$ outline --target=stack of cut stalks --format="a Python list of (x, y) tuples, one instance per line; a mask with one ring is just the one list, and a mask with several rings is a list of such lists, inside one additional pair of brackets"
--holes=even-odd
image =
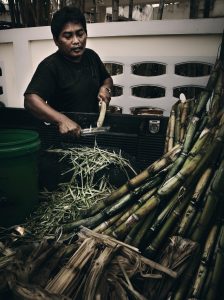
[[(13, 252), (5, 247), (4, 249), (7, 259), (7, 263), (0, 265), (0, 299), (47, 300), (72, 299), (76, 300), (105, 299), (117, 300), (122, 299), (138, 299), (145, 300), (150, 298), (153, 291), (157, 290), (157, 283), (165, 280), (171, 284), (176, 278), (178, 273), (170, 269), (140, 255), (139, 250), (136, 248), (123, 243), (111, 237), (96, 233), (86, 228), (82, 228), (78, 235), (79, 237), (75, 243), (67, 244), (57, 241), (46, 239), (39, 244), (31, 243), (24, 244), (22, 248), (15, 248)], [(187, 255), (183, 260), (188, 260), (193, 251), (194, 247), (193, 245)]]
[[(223, 72), (224, 58), (224, 45), (222, 45), (221, 50), (210, 76), (206, 87), (197, 100), (190, 100), (185, 103), (179, 101), (173, 106), (168, 126), (166, 143), (164, 156), (155, 162), (142, 172), (127, 182), (102, 201), (90, 209), (83, 212), (81, 219), (76, 222), (64, 225), (64, 233), (77, 231), (83, 225), (98, 233), (102, 233), (139, 248), (143, 255), (160, 263), (164, 257), (163, 253), (169, 242), (178, 237), (197, 243), (197, 253), (188, 268), (164, 297), (156, 295), (154, 299), (165, 299), (171, 294), (173, 299), (217, 299), (222, 275), (224, 270), (224, 226), (223, 222), (224, 210), (223, 202), (224, 188), (223, 182), (224, 174), (224, 80)], [(171, 256), (176, 255), (178, 261), (178, 252), (182, 250), (177, 247)]]

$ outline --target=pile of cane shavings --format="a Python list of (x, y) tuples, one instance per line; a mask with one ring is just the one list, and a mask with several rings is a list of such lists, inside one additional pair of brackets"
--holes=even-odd
[(57, 190), (50, 192), (46, 189), (40, 193), (43, 199), (39, 204), (37, 210), (28, 218), (26, 223), (22, 225), (36, 238), (40, 239), (45, 236), (59, 237), (62, 233), (62, 225), (79, 219), (81, 211), (90, 208), (107, 196), (115, 189), (110, 183), (107, 175), (102, 176), (96, 180), (96, 175), (101, 171), (102, 175), (111, 165), (118, 168), (129, 178), (127, 171), (127, 168), (136, 175), (135, 171), (128, 160), (123, 158), (121, 152), (117, 153), (99, 148), (96, 144), (93, 148), (84, 146), (80, 147), (64, 149), (49, 149), (48, 152), (58, 153), (61, 157), (59, 161), (66, 159), (69, 159), (71, 163), (71, 169), (65, 171), (62, 175), (68, 172), (72, 172), (72, 176), (69, 182), (59, 184)]

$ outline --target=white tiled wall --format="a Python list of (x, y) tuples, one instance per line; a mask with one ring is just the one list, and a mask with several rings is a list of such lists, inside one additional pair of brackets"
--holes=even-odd
[[(169, 20), (141, 22), (119, 22), (87, 24), (88, 36), (87, 47), (94, 49), (105, 62), (115, 62), (123, 64), (124, 68), (124, 73), (113, 77), (115, 84), (123, 87), (123, 93), (121, 96), (112, 98), (112, 103), (123, 107), (123, 113), (130, 113), (129, 108), (133, 106), (140, 106), (144, 105), (153, 106), (158, 106), (166, 110), (165, 114), (169, 116), (169, 111), (172, 105), (176, 100), (173, 96), (173, 87), (187, 85), (191, 84), (199, 86), (205, 86), (209, 76), (193, 78), (182, 77), (174, 74), (174, 67), (176, 63), (185, 62), (203, 62), (213, 64), (216, 58), (221, 41), (224, 24), (224, 18), (219, 18), (215, 19)], [(49, 26), (42, 27), (15, 29), (4, 30), (0, 31), (0, 65), (4, 71), (0, 83), (3, 87), (4, 93), (0, 98), (7, 106), (14, 107), (23, 107), (23, 93), (29, 81), (39, 62), (48, 55), (52, 53), (56, 50), (51, 34)], [(154, 62), (166, 64), (167, 73), (161, 76), (149, 77), (138, 76), (131, 74), (131, 64), (140, 62)], [(146, 99), (135, 97), (131, 94), (131, 87), (138, 85), (145, 85), (153, 84), (164, 87), (166, 92), (165, 97), (154, 99)]]

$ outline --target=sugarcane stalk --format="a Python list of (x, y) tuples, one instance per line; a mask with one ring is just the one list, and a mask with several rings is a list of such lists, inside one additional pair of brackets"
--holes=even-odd
[(180, 142), (183, 142), (185, 136), (185, 132), (188, 118), (189, 113), (189, 109), (190, 105), (189, 106), (189, 101), (185, 101), (184, 103), (183, 101), (183, 106), (180, 122)]
[[(169, 142), (171, 130), (172, 130), (171, 127), (173, 127), (174, 119), (173, 121), (174, 117), (173, 119), (173, 114), (175, 110), (175, 106), (178, 104), (176, 102), (172, 107), (171, 109), (170, 116), (168, 120), (168, 122), (166, 132), (165, 142), (164, 149), (164, 154), (168, 152), (169, 150)], [(172, 115), (172, 119), (171, 117)]]
[[(176, 190), (185, 182), (188, 176), (192, 183), (196, 177), (197, 178), (199, 170), (200, 172), (203, 167), (204, 169), (205, 162), (208, 163), (208, 158), (212, 159), (211, 158), (210, 154), (214, 152), (214, 145), (212, 145), (212, 151), (207, 151), (206, 155), (201, 151), (196, 155), (188, 159), (179, 173), (169, 180), (165, 182), (165, 184), (160, 187), (156, 195), (152, 196), (149, 200), (127, 219), (127, 221), (120, 225), (112, 234), (117, 238), (121, 238), (125, 233), (131, 229), (129, 228), (135, 225), (140, 219), (152, 211), (158, 206), (162, 199), (169, 195)], [(197, 171), (194, 170), (197, 168)], [(218, 155), (218, 150), (217, 153)]]
[(121, 212), (107, 220), (102, 223), (95, 228), (94, 227), (94, 232), (101, 233), (105, 232), (106, 228), (107, 229), (123, 216), (124, 212), (123, 211)]
[(174, 226), (174, 225), (180, 217), (185, 209), (189, 201), (190, 196), (189, 194), (184, 197), (182, 194), (179, 200), (179, 204), (172, 212), (172, 213), (166, 221), (156, 236), (153, 240), (148, 246), (145, 250), (144, 252), (146, 256), (151, 258), (154, 257), (157, 252), (160, 248), (161, 246), (168, 237), (168, 235), (171, 231), (171, 230)]
[(218, 293), (218, 286), (220, 282), (224, 270), (223, 265), (224, 267), (224, 225), (222, 225), (221, 228), (219, 235), (219, 237), (217, 243), (217, 249), (215, 253), (215, 259), (214, 266), (210, 282), (209, 287), (204, 299), (206, 300), (210, 300), (217, 299)]
[(168, 152), (168, 143), (169, 139), (170, 125), (170, 117), (167, 124), (166, 133), (165, 140), (163, 154), (164, 152), (164, 154)]
[[(143, 193), (147, 191), (147, 189), (150, 189), (159, 182), (160, 182), (161, 178), (158, 177), (160, 176), (156, 176), (152, 181), (147, 182), (141, 186), (130, 192), (119, 199), (116, 203), (106, 207), (97, 214), (91, 217), (79, 220), (71, 223), (65, 224), (63, 226), (63, 231), (66, 232), (70, 232), (73, 230), (78, 230), (81, 226), (85, 226), (92, 229), (104, 222), (108, 220), (109, 218), (114, 216), (127, 206), (132, 206), (133, 202), (137, 202), (138, 198), (142, 196)], [(140, 203), (142, 202), (141, 197), (139, 202)]]
[(198, 139), (201, 135), (206, 130), (208, 122), (208, 116), (207, 112), (204, 112), (204, 113), (201, 118), (201, 121), (198, 127), (198, 129), (197, 129), (193, 138), (193, 142), (197, 141)]
[(145, 236), (146, 233), (149, 229), (153, 221), (156, 214), (156, 210), (153, 210), (155, 211), (148, 216), (146, 216), (138, 231), (136, 233), (132, 241), (130, 242), (131, 244), (132, 245), (136, 247), (141, 248), (140, 245)]
[(77, 230), (82, 226), (86, 225), (85, 226), (89, 228), (94, 228), (103, 222), (110, 217), (114, 216), (115, 214), (120, 212), (123, 208), (130, 204), (135, 200), (136, 196), (137, 195), (133, 192), (129, 192), (131, 193), (125, 195), (116, 202), (116, 204), (109, 206), (102, 210), (97, 214), (91, 217), (84, 219), (79, 220), (71, 223), (65, 224), (63, 226), (63, 231), (66, 232), (70, 232), (73, 230)]
[(189, 287), (191, 283), (192, 279), (192, 277), (195, 273), (198, 266), (200, 262), (200, 247), (197, 247), (195, 251), (195, 255), (194, 255), (189, 263), (187, 268), (183, 274), (181, 278), (182, 279), (178, 281), (178, 285), (176, 289), (171, 298), (173, 300), (180, 300), (187, 299), (187, 297), (189, 293)]
[[(201, 173), (204, 168), (208, 166), (211, 160), (215, 161), (219, 157), (222, 146), (222, 141), (224, 134), (224, 125), (218, 131), (218, 135), (213, 140), (212, 144), (207, 145), (207, 142), (199, 152), (198, 144), (200, 144), (200, 140), (196, 143), (191, 152), (192, 155), (189, 155), (183, 166), (179, 172), (164, 183), (164, 184), (158, 191), (158, 195), (161, 197), (166, 197), (172, 191), (174, 191), (183, 184), (184, 181), (190, 176), (191, 180), (196, 177)], [(201, 137), (201, 142), (204, 137), (206, 142), (210, 141), (210, 139), (207, 140), (207, 133), (210, 138), (211, 132), (209, 131)]]
[(200, 95), (195, 113), (196, 116), (200, 117), (206, 106), (212, 92), (215, 86), (219, 73), (220, 68), (221, 66), (221, 62), (218, 58), (217, 61), (216, 61), (209, 77), (208, 83), (207, 83), (206, 87)]
[[(198, 139), (195, 143), (191, 150), (190, 154), (188, 154), (188, 152), (184, 150), (181, 152), (179, 156), (174, 163), (171, 169), (166, 178), (166, 182), (168, 180), (177, 174), (181, 169), (184, 165), (184, 164), (188, 162), (185, 162), (190, 159), (192, 153), (196, 154), (197, 150), (201, 149), (202, 148), (204, 144), (206, 144), (208, 139), (211, 138), (211, 132), (207, 130), (207, 131), (202, 132), (201, 136)], [(190, 121), (192, 122), (190, 123), (193, 128), (194, 125), (194, 121)], [(185, 139), (186, 141), (187, 137), (187, 135)]]
[(135, 247), (137, 247), (133, 242), (134, 238), (139, 231), (141, 227), (142, 227), (144, 223), (147, 218), (147, 216), (143, 218), (130, 229), (129, 233), (127, 233), (126, 237), (123, 238), (124, 242), (131, 245)]
[(151, 212), (159, 205), (160, 201), (160, 199), (157, 194), (149, 198), (147, 202), (143, 205), (136, 211), (123, 223), (117, 228), (112, 233), (114, 237), (118, 239), (122, 239), (130, 230), (131, 228), (143, 218)]
[(191, 290), (190, 297), (197, 299), (200, 299), (202, 291), (203, 286), (205, 283), (207, 274), (208, 274), (209, 265), (213, 252), (218, 232), (218, 226), (214, 225), (211, 229), (208, 235), (208, 237), (205, 244), (201, 259), (201, 263), (200, 264), (193, 283), (192, 286)]
[(174, 145), (178, 144), (180, 141), (180, 125), (181, 115), (183, 107), (183, 103), (182, 101), (178, 101), (176, 104), (176, 111), (175, 109), (176, 119), (174, 131)]
[[(138, 194), (137, 196), (141, 196), (136, 202), (136, 203), (131, 206), (121, 217), (121, 218), (117, 220), (114, 224), (107, 229), (106, 228), (105, 234), (111, 235), (114, 230), (124, 222), (126, 221), (128, 217), (132, 214), (140, 207), (156, 192), (157, 188), (154, 188), (154, 186), (157, 187), (162, 181), (165, 175), (168, 171), (170, 167), (171, 166), (169, 166), (158, 173), (152, 180), (136, 189), (136, 190)], [(141, 193), (138, 192), (140, 191)], [(140, 195), (143, 194), (142, 196)]]
[(197, 210), (191, 224), (190, 223), (189, 228), (187, 232), (186, 237), (189, 238), (191, 237), (196, 228), (202, 213), (199, 209), (198, 212)]
[(222, 96), (223, 86), (222, 82), (223, 78), (223, 72), (220, 70), (218, 78), (216, 84), (215, 92), (210, 104), (209, 113), (208, 118), (209, 126), (212, 126), (216, 121), (220, 111), (222, 110), (221, 96)]
[(191, 148), (194, 141), (195, 134), (201, 122), (201, 117), (203, 113), (206, 109), (206, 105), (208, 101), (212, 91), (214, 89), (218, 76), (220, 67), (220, 63), (221, 62), (217, 61), (210, 75), (206, 88), (201, 92), (199, 100), (194, 114), (191, 119), (187, 128), (186, 134), (181, 155), (180, 155), (179, 159), (176, 160), (174, 165), (172, 169), (168, 175), (168, 178), (170, 178), (176, 174), (184, 164), (186, 155), (187, 155)]
[(174, 194), (174, 195), (162, 211), (157, 216), (155, 220), (150, 228), (149, 232), (149, 236), (155, 236), (155, 235), (159, 230), (165, 222), (172, 212), (184, 193), (185, 188), (181, 187), (179, 192)]
[(148, 197), (148, 193), (150, 193), (151, 194), (154, 187), (158, 185), (162, 180), (164, 178), (165, 174), (167, 171), (163, 169), (161, 172), (160, 172), (151, 180), (138, 187), (134, 190), (128, 194), (127, 194), (120, 199), (114, 204), (109, 207), (105, 208), (104, 213), (104, 214), (108, 216), (112, 216), (122, 208), (133, 201), (140, 203), (144, 202), (145, 197)]
[(211, 264), (208, 270), (208, 273), (204, 284), (203, 287), (201, 294), (201, 298), (204, 299), (205, 299), (207, 294), (210, 287), (211, 280), (213, 272), (213, 267)]
[(201, 200), (201, 198), (205, 191), (207, 187), (213, 171), (211, 167), (208, 167), (204, 172), (198, 181), (194, 192), (192, 196), (192, 198), (180, 223), (178, 227), (178, 229), (177, 234), (181, 236), (185, 236), (189, 228), (192, 223), (197, 211), (198, 211)]
[[(200, 242), (203, 237), (206, 233), (207, 229), (214, 214), (219, 201), (220, 201), (221, 197), (222, 194), (223, 196), (224, 190), (223, 180), (224, 174), (224, 158), (223, 158), (221, 163), (214, 176), (211, 182), (209, 190), (206, 196), (205, 206), (204, 207), (200, 218), (197, 226), (191, 237), (192, 240)], [(217, 136), (218, 140), (221, 144), (220, 147), (223, 147), (222, 142), (219, 138), (221, 136)]]
[(113, 203), (129, 192), (133, 190), (137, 187), (141, 185), (144, 181), (155, 175), (160, 171), (165, 168), (172, 163), (173, 163), (181, 150), (181, 147), (182, 146), (178, 145), (172, 149), (168, 152), (164, 154), (161, 158), (156, 161), (143, 171), (133, 178), (129, 180), (123, 185), (119, 188), (112, 192), (109, 196), (105, 198), (94, 206), (93, 208), (87, 209), (85, 213), (82, 214), (83, 219), (86, 216), (91, 216), (95, 214), (104, 208)]
[(174, 140), (175, 124), (175, 111), (174, 106), (171, 110), (170, 117), (170, 125), (169, 129), (168, 144), (168, 151), (169, 151), (173, 148), (174, 144)]
[(122, 215), (119, 220), (110, 227), (103, 233), (110, 235), (111, 235), (113, 231), (129, 218), (136, 210), (140, 207), (150, 198), (156, 193), (157, 189), (158, 188), (153, 188), (137, 200), (137, 203), (135, 204)]

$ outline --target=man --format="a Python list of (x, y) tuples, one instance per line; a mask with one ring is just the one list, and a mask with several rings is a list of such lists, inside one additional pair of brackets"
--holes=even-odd
[(24, 94), (24, 107), (28, 110), (35, 116), (40, 119), (57, 125), (60, 133), (64, 134), (69, 133), (79, 136), (81, 129), (77, 123), (70, 119), (61, 112), (65, 111), (80, 112), (98, 112), (100, 102), (104, 100), (108, 106), (111, 96), (111, 90), (113, 83), (112, 79), (98, 55), (93, 50), (86, 48), (87, 32), (85, 17), (78, 8), (72, 7), (64, 7), (53, 15), (51, 26), (51, 30), (54, 41), (58, 48), (58, 51), (44, 59), (38, 66)]

